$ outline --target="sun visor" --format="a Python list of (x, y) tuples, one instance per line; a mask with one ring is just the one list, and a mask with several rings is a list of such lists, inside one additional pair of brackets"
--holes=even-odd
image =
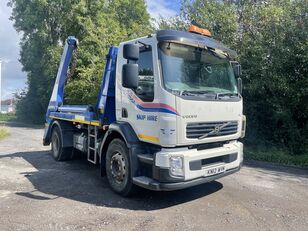
[(166, 41), (178, 43), (195, 46), (211, 48), (228, 54), (231, 59), (233, 59), (237, 57), (237, 53), (235, 51), (228, 48), (223, 44), (214, 39), (207, 36), (199, 35), (200, 34), (191, 33), (183, 31), (167, 30), (161, 30), (159, 31), (158, 31), (156, 36), (158, 41)]

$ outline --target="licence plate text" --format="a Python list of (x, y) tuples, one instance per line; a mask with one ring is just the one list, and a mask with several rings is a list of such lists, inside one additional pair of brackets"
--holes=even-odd
[(217, 167), (206, 170), (206, 176), (214, 175), (217, 174), (221, 173), (225, 171), (225, 166), (219, 166), (221, 167)]

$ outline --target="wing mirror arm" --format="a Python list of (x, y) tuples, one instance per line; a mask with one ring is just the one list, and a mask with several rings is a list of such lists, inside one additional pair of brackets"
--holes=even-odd
[(243, 89), (242, 83), (242, 79), (240, 77), (242, 73), (241, 66), (237, 61), (230, 61), (231, 65), (233, 69), (234, 74), (237, 79), (237, 85), (238, 91), (241, 95), (242, 93), (242, 87)]
[(242, 96), (242, 87), (243, 89), (242, 83), (242, 79), (241, 78), (237, 78), (237, 87), (238, 91)]
[(230, 61), (231, 66), (232, 66), (235, 77), (238, 78), (240, 77), (242, 73), (241, 66), (237, 61)]

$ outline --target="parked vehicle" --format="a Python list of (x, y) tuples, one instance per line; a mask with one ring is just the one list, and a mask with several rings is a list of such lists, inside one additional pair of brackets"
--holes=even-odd
[(245, 135), (245, 117), (243, 113), (243, 101), (241, 93), (240, 65), (235, 61), (236, 53), (212, 38), (209, 31), (192, 25), (187, 32), (183, 31), (163, 30), (148, 36), (121, 43), (118, 47), (110, 47), (103, 78), (96, 105), (63, 105), (64, 88), (73, 51), (77, 48), (78, 42), (75, 37), (69, 37), (66, 42), (53, 91), (46, 115), (46, 126), (43, 142), (45, 146), (51, 144), (53, 157), (59, 161), (72, 159), (75, 148), (86, 153), (88, 161), (100, 165), (102, 175), (106, 175), (112, 190), (124, 196), (131, 194), (137, 186), (153, 190), (175, 190), (208, 182), (236, 172), (240, 169), (243, 159), (243, 144), (237, 140)]

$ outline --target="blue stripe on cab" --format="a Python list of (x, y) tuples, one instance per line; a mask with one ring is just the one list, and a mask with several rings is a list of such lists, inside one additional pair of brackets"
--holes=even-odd
[(162, 108), (145, 108), (139, 105), (136, 105), (138, 109), (139, 109), (146, 112), (160, 112), (167, 113), (175, 115), (176, 115), (178, 114), (168, 109)]

